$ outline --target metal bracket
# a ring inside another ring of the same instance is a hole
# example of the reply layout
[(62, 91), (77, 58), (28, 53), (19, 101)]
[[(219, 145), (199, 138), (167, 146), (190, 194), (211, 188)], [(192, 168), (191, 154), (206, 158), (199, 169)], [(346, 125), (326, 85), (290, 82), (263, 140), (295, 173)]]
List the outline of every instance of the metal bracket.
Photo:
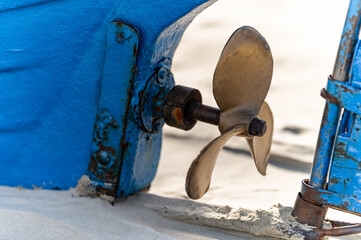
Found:
[(328, 102), (333, 103), (339, 105), (339, 106), (359, 115), (361, 115), (361, 89), (355, 87), (347, 84), (346, 82), (342, 82), (336, 81), (330, 76), (328, 80), (327, 88), (322, 90), (321, 92), (321, 96), (327, 100)]
[(308, 184), (308, 180), (302, 180), (301, 194), (303, 199), (310, 203), (318, 205), (322, 205), (346, 212), (354, 214), (360, 216), (359, 209), (361, 209), (361, 205), (360, 200), (352, 196), (347, 196), (342, 194), (338, 194), (334, 192), (313, 187)]
[(164, 102), (169, 92), (175, 85), (173, 75), (168, 67), (162, 66), (147, 80), (144, 89), (139, 92), (139, 103), (134, 106), (135, 114), (140, 117), (137, 120), (139, 127), (144, 131), (150, 133), (155, 133), (159, 132), (161, 128), (164, 124), (164, 120), (162, 116), (162, 111)]
[(131, 96), (136, 69), (136, 61), (139, 38), (138, 31), (132, 27), (121, 22), (116, 21), (110, 23), (108, 27), (105, 58), (97, 118), (95, 123), (92, 150), (88, 171), (89, 176), (99, 195), (104, 195), (115, 198), (117, 186), (118, 187), (122, 156), (128, 144), (125, 138), (125, 130), (128, 123), (128, 113), (130, 108)]

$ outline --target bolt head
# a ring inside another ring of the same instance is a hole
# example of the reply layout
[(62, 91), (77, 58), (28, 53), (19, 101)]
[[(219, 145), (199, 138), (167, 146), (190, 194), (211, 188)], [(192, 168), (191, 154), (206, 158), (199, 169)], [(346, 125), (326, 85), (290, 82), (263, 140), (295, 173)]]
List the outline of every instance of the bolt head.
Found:
[(164, 67), (163, 67), (159, 69), (158, 74), (157, 72), (159, 82), (163, 82), (167, 79), (169, 78), (170, 73), (168, 69)]
[(172, 84), (174, 81), (172, 72), (166, 67), (161, 67), (157, 72), (157, 74), (156, 79), (158, 83), (163, 84)]
[(102, 150), (97, 153), (97, 157), (100, 164), (101, 163), (102, 165), (106, 165), (109, 164), (109, 163), (111, 159), (109, 153), (105, 151)]
[(155, 133), (160, 132), (164, 124), (164, 120), (161, 118), (162, 119), (157, 119), (153, 124), (153, 130)]
[(267, 125), (265, 121), (261, 119), (257, 118), (253, 118), (249, 126), (249, 134), (253, 136), (261, 137), (266, 133), (267, 129)]

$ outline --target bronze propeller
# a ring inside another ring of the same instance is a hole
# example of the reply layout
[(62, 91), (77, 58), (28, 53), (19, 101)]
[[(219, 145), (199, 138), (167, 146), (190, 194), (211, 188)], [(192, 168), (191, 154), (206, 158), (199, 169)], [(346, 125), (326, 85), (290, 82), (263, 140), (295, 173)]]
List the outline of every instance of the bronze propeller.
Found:
[[(269, 45), (261, 34), (253, 28), (248, 26), (244, 26), (236, 30), (226, 44), (223, 50), (214, 73), (213, 86), (213, 91), (215, 99), (220, 110), (219, 123), (219, 128), (221, 135), (213, 140), (206, 146), (202, 150), (195, 160), (192, 163), (189, 169), (186, 180), (186, 191), (189, 197), (193, 199), (199, 199), (206, 193), (210, 185), (212, 173), (219, 153), (227, 141), (233, 136), (246, 138), (253, 158), (258, 171), (265, 176), (271, 146), (273, 131), (273, 115), (268, 105), (264, 100), (268, 92), (271, 82), (273, 70), (273, 60)], [(256, 121), (263, 129), (263, 133), (258, 136), (254, 136), (250, 127), (252, 121)]]

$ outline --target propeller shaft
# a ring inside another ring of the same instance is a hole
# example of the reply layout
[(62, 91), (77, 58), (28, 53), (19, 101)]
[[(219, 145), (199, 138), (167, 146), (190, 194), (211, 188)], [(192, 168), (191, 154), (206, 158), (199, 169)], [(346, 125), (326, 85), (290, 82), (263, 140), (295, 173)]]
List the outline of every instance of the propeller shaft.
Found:
[[(171, 89), (167, 97), (163, 106), (163, 116), (167, 124), (171, 126), (179, 128), (184, 130), (188, 130), (192, 128), (195, 124), (197, 120), (210, 124), (218, 126), (220, 121), (221, 109), (213, 107), (202, 104), (202, 100), (200, 92), (196, 89), (191, 88), (179, 85), (177, 85)], [(265, 121), (256, 117), (252, 119), (249, 125), (249, 135), (261, 137), (265, 134), (267, 129), (267, 125)]]
[[(220, 113), (221, 113), (220, 109), (202, 104), (198, 102), (189, 102), (186, 107), (185, 112), (185, 116), (186, 118), (200, 121), (214, 125), (218, 126), (219, 125)], [(267, 129), (267, 125), (265, 121), (261, 119), (257, 118), (253, 118), (249, 125), (249, 135), (254, 136), (261, 137), (266, 133)]]
[(220, 109), (202, 104), (197, 102), (191, 102), (187, 104), (185, 111), (185, 116), (188, 118), (197, 120), (218, 126), (219, 125), (220, 113)]

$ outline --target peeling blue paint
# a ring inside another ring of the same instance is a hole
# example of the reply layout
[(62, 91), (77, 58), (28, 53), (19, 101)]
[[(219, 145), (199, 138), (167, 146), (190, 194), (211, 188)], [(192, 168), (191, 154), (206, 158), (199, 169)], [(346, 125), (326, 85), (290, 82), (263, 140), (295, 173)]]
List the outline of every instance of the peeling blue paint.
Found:
[[(333, 148), (335, 141), (336, 134), (339, 124), (341, 109), (337, 101), (335, 103), (334, 99), (329, 99), (326, 103), (322, 120), (315, 154), (313, 164), (310, 180), (310, 184), (315, 187), (322, 189), (326, 187), (327, 179), (331, 161)], [(351, 0), (346, 18), (342, 35), (332, 77), (335, 80), (341, 82), (346, 82), (348, 79), (359, 33), (360, 29), (360, 25), (361, 5), (359, 0)]]
[[(327, 86), (327, 93), (337, 101), (337, 105), (342, 108), (344, 108), (349, 111), (347, 114), (350, 112), (357, 113), (355, 114), (361, 115), (361, 89), (344, 83), (338, 82), (332, 79), (329, 79)], [(348, 118), (348, 115), (343, 117)]]
[[(338, 194), (343, 194), (350, 197), (361, 198), (361, 154), (360, 150), (361, 128), (361, 94), (361, 77), (360, 73), (361, 65), (361, 52), (360, 43), (358, 43), (355, 53), (349, 82), (344, 83), (329, 81), (327, 88), (327, 90), (331, 95), (337, 99), (339, 106), (343, 107), (345, 110), (341, 120), (341, 124), (334, 149), (334, 157), (330, 168), (328, 188), (327, 189)], [(356, 211), (361, 212), (361, 208)]]
[(320, 205), (321, 204), (344, 211), (360, 215), (361, 213), (361, 101), (361, 51), (360, 42), (356, 43), (359, 37), (361, 8), (361, 1), (357, 0), (351, 0), (343, 31), (333, 74), (329, 79), (326, 89), (321, 94), (327, 101), (321, 127), (309, 185), (303, 182), (302, 194), (309, 202)]

